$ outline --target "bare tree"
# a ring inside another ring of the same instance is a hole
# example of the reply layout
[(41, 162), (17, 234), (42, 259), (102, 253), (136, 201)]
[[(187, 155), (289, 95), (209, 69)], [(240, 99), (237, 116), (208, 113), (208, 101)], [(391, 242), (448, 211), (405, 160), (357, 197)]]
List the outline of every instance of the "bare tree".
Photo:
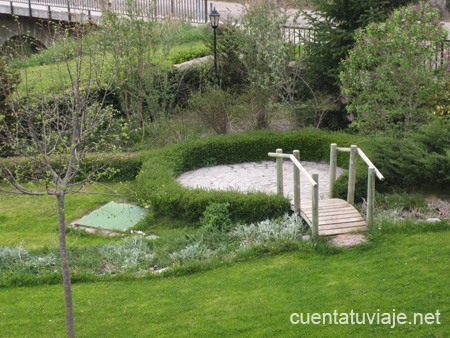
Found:
[[(11, 166), (9, 161), (0, 159), (0, 174), (10, 185), (12, 189), (0, 189), (2, 192), (37, 196), (52, 195), (57, 199), (59, 226), (59, 247), (63, 275), (67, 337), (75, 337), (74, 319), (70, 272), (66, 241), (65, 196), (70, 193), (78, 193), (87, 183), (96, 181), (107, 172), (108, 160), (118, 148), (119, 135), (123, 132), (114, 123), (114, 110), (106, 104), (106, 98), (111, 92), (112, 81), (109, 75), (112, 71), (113, 65), (106, 55), (107, 49), (105, 41), (108, 34), (107, 27), (92, 29), (88, 26), (80, 25), (68, 32), (60, 27), (56, 30), (60, 33), (55, 37), (59, 48), (52, 46), (52, 64), (40, 68), (42, 77), (37, 80), (36, 72), (32, 77), (28, 67), (22, 70), (22, 83), (18, 85), (15, 93), (8, 96), (9, 114), (8, 119), (0, 117), (0, 147), (7, 147), (17, 155), (22, 157), (22, 161), (28, 169), (26, 175), (36, 183), (31, 185), (22, 182), (23, 169)], [(96, 153), (95, 159), (90, 159), (88, 167), (85, 158), (90, 153)]]

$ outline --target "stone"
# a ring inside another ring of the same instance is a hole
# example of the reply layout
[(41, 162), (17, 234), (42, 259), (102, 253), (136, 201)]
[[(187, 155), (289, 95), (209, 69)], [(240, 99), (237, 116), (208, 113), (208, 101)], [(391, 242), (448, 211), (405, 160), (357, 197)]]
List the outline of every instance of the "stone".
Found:
[(328, 243), (330, 246), (337, 247), (350, 248), (358, 245), (364, 243), (369, 242), (364, 234), (343, 234), (334, 237), (329, 240)]

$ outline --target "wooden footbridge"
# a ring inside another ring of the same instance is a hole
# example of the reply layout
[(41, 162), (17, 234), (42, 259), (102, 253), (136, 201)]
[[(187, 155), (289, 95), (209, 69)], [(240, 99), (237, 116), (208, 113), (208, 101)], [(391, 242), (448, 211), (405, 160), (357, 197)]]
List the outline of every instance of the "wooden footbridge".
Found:
[[(294, 165), (294, 197), (293, 210), (299, 213), (311, 228), (313, 239), (317, 239), (319, 235), (335, 235), (358, 231), (363, 231), (373, 224), (373, 218), (375, 194), (375, 175), (383, 182), (384, 177), (360, 148), (353, 144), (350, 148), (337, 147), (337, 144), (333, 143), (330, 147), (329, 199), (319, 201), (319, 179), (318, 174), (314, 174), (310, 175), (300, 163), (300, 150), (294, 150), (292, 154), (284, 154), (281, 149), (277, 149), (275, 153), (269, 153), (269, 157), (275, 157), (277, 162), (277, 193), (283, 195), (283, 159), (290, 159)], [(357, 154), (361, 157), (368, 166), (368, 179), (366, 219), (365, 221), (354, 206), (354, 200), (356, 176), (356, 168)], [(347, 201), (341, 199), (333, 198), (333, 192), (336, 180), (337, 155), (337, 151), (350, 153)], [(307, 180), (311, 183), (312, 189), (311, 201), (305, 202), (301, 202), (300, 179), (300, 171), (304, 174)]]

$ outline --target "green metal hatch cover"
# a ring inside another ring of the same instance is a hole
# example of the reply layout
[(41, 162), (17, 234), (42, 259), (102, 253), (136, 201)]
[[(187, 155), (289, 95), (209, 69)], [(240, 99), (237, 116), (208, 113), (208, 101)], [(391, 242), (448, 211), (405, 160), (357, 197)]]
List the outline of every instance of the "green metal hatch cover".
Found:
[(74, 223), (77, 225), (118, 231), (125, 231), (129, 228), (135, 225), (146, 217), (147, 213), (146, 209), (141, 207), (129, 204), (116, 202), (112, 201), (98, 209), (83, 217)]

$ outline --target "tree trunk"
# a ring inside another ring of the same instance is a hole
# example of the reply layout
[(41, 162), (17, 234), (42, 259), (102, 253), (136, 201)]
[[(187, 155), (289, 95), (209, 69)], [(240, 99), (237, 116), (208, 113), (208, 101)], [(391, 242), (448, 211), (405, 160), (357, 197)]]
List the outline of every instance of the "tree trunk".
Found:
[(64, 294), (65, 298), (66, 326), (67, 338), (75, 338), (74, 318), (73, 307), (70, 272), (66, 243), (66, 236), (65, 229), (66, 231), (65, 220), (65, 191), (62, 191), (57, 194), (58, 205), (59, 227), (59, 246), (62, 268), (63, 276)]

